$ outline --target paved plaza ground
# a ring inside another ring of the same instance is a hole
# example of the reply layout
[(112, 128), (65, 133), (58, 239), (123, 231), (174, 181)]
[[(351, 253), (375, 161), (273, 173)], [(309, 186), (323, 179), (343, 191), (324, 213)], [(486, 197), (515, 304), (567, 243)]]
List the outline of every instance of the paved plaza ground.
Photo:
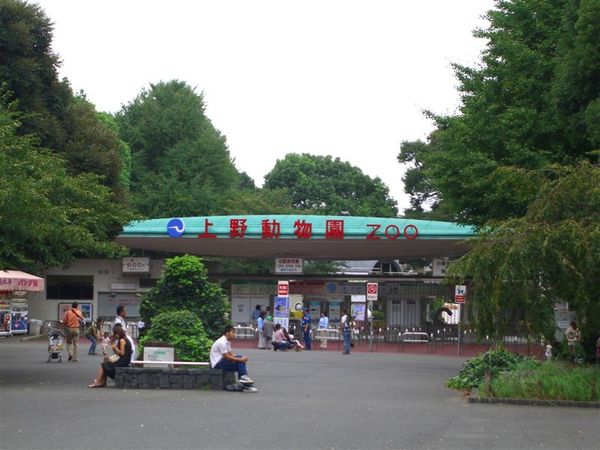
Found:
[(14, 337), (0, 340), (0, 449), (7, 449), (306, 449), (600, 449), (600, 411), (596, 409), (469, 404), (461, 393), (445, 388), (445, 380), (459, 370), (464, 360), (454, 356), (389, 352), (355, 352), (347, 357), (336, 351), (276, 352), (245, 348), (242, 352), (250, 357), (249, 370), (260, 392), (252, 394), (215, 391), (123, 390), (112, 388), (88, 389), (101, 358), (86, 355), (87, 345), (81, 342), (79, 363), (47, 363), (46, 341), (23, 342)]

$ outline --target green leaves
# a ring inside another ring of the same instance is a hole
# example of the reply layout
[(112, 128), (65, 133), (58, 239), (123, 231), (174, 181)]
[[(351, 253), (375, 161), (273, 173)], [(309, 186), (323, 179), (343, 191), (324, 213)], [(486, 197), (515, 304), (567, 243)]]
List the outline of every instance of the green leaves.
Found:
[(449, 218), (481, 226), (489, 221), (523, 216), (530, 202), (536, 199), (538, 179), (507, 177), (506, 168), (518, 168), (528, 171), (542, 170), (554, 164), (574, 164), (582, 160), (595, 160), (591, 152), (598, 147), (600, 133), (597, 102), (600, 89), (600, 27), (597, 20), (600, 3), (596, 0), (577, 2), (562, 0), (509, 0), (497, 2), (495, 9), (488, 13), (490, 24), (487, 29), (477, 31), (475, 36), (487, 39), (488, 43), (478, 67), (473, 68), (455, 65), (462, 102), (459, 115), (447, 117), (428, 113), (435, 121), (436, 130), (430, 134), (428, 142), (404, 142), (399, 157), (400, 162), (412, 164), (404, 178), (414, 212), (421, 212), (425, 206), (444, 206)]
[(484, 380), (484, 376), (486, 371), (494, 377), (502, 373), (516, 369), (519, 363), (529, 358), (508, 351), (502, 348), (491, 350), (483, 354), (478, 355), (466, 361), (460, 372), (456, 376), (452, 377), (448, 380), (448, 386), (455, 389), (467, 390), (479, 386)]
[(472, 278), (471, 298), (474, 306), (478, 331), (483, 335), (491, 335), (499, 339), (512, 324), (513, 318), (509, 312), (517, 314), (525, 331), (535, 334), (542, 334), (551, 340), (554, 334), (554, 302), (567, 300), (570, 307), (586, 320), (581, 324), (588, 354), (592, 353), (593, 337), (600, 328), (600, 248), (600, 168), (582, 161), (577, 167), (556, 167), (552, 174), (554, 178), (542, 183), (539, 196), (530, 206), (526, 215), (521, 218), (489, 223), (482, 231), (472, 250), (448, 270), (453, 281), (463, 280), (465, 276)]
[(124, 108), (116, 117), (122, 139), (130, 145), (132, 153), (132, 191), (134, 204), (144, 215), (155, 217), (217, 214), (225, 212), (223, 205), (233, 194), (240, 181), (227, 147), (225, 139), (205, 115), (203, 98), (184, 82), (175, 80), (152, 85)]
[(208, 281), (208, 273), (200, 258), (193, 256), (187, 255), (168, 259), (165, 263), (163, 274), (156, 286), (143, 297), (140, 307), (140, 313), (146, 325), (153, 329), (155, 317), (164, 312), (186, 310), (195, 314), (201, 319), (208, 337), (213, 340), (221, 336), (224, 326), (229, 323), (226, 317), (229, 311), (229, 305), (222, 290), (215, 284)]
[(121, 249), (111, 241), (122, 225), (133, 219), (133, 215), (116, 203), (110, 189), (102, 185), (98, 176), (91, 174), (71, 175), (64, 160), (51, 152), (36, 145), (33, 137), (17, 135), (20, 124), (15, 113), (0, 100), (0, 267), (7, 268), (16, 267), (36, 271), (42, 267), (66, 265), (81, 256), (114, 256), (120, 254)]
[(212, 343), (205, 331), (202, 322), (195, 313), (185, 310), (175, 310), (163, 312), (154, 317), (153, 323), (147, 334), (140, 341), (140, 352), (147, 343), (154, 341), (160, 341), (170, 343), (176, 349), (176, 354), (180, 361), (207, 361), (209, 358), (210, 350)]
[(372, 179), (366, 175), (359, 169), (330, 156), (318, 156), (306, 154), (289, 154), (282, 160), (278, 160), (271, 172), (265, 176), (265, 189), (287, 189), (294, 208), (317, 214), (353, 215), (362, 216), (392, 217), (397, 215), (396, 202), (390, 198), (388, 189), (379, 178)]

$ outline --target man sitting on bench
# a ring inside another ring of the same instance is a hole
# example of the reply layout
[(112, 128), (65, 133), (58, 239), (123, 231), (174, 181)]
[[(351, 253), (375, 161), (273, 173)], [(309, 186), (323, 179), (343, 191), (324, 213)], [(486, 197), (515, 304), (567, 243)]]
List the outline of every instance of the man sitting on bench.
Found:
[(247, 376), (246, 363), (249, 358), (241, 355), (234, 355), (231, 350), (231, 346), (230, 342), (235, 338), (235, 331), (233, 325), (227, 325), (224, 330), (224, 334), (212, 344), (210, 355), (210, 359), (211, 367), (215, 369), (220, 369), (224, 371), (237, 371), (239, 383), (246, 385), (251, 385), (255, 382)]

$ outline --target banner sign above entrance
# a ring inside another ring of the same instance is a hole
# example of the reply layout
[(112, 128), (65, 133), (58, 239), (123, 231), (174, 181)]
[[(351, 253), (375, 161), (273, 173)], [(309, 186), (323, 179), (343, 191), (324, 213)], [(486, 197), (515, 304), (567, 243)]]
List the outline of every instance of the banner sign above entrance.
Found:
[(275, 258), (275, 274), (303, 274), (303, 258), (287, 258)]
[[(255, 216), (251, 218), (243, 217), (229, 217), (228, 230), (223, 230), (223, 224), (219, 223), (215, 227), (215, 222), (211, 222), (212, 218), (200, 219), (200, 230), (196, 226), (193, 232), (180, 217), (168, 220), (164, 233), (173, 238), (179, 238), (185, 235), (187, 230), (195, 234), (198, 239), (215, 239), (219, 238), (240, 239), (256, 238), (265, 239), (309, 239), (320, 238), (338, 240), (343, 240), (347, 238), (345, 223), (347, 219), (337, 218), (325, 218), (323, 223), (314, 223), (324, 219), (314, 216), (290, 221), (287, 216), (284, 222), (279, 216), (275, 218), (261, 218), (259, 224)], [(353, 228), (351, 238), (361, 238), (369, 240), (395, 240), (400, 238), (411, 240), (418, 238), (420, 229), (414, 224), (400, 218), (397, 224), (376, 222), (377, 218), (371, 223), (362, 223), (362, 231), (357, 235), (357, 230)]]
[(475, 228), (454, 223), (394, 217), (390, 218), (357, 216), (283, 215), (274, 214), (262, 215), (240, 215), (161, 218), (135, 221), (125, 226), (122, 232), (115, 238), (117, 243), (139, 250), (214, 256), (273, 259), (287, 257), (309, 260), (383, 260), (394, 259), (401, 255), (405, 258), (435, 258), (443, 255), (452, 258), (460, 257), (472, 247), (467, 241), (478, 234)]

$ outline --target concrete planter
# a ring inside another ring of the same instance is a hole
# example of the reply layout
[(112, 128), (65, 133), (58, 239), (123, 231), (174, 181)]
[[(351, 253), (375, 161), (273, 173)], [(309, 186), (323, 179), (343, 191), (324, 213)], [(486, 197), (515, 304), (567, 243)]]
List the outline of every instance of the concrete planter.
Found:
[(226, 386), (235, 383), (235, 372), (225, 372), (220, 369), (198, 368), (194, 369), (152, 368), (124, 367), (116, 367), (115, 383), (115, 387), (127, 389), (184, 389), (223, 390)]

